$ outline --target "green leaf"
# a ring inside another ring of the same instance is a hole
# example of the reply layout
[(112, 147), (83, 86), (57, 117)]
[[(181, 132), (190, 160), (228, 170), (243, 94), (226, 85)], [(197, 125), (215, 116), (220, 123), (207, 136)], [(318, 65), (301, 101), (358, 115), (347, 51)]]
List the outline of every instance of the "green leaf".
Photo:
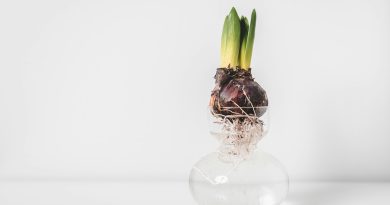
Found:
[(223, 29), (221, 41), (221, 51), (220, 49), (221, 55), (221, 60), (223, 59), (223, 55), (225, 50), (226, 50), (227, 42), (227, 34), (228, 20), (228, 16), (226, 16), (225, 19), (223, 27)]
[(238, 58), (240, 49), (240, 19), (235, 8), (233, 7), (230, 12), (228, 16), (225, 19), (222, 36), (221, 41), (221, 67), (230, 68), (234, 68), (238, 66), (239, 66), (239, 62)]
[[(256, 18), (256, 12), (254, 8), (251, 15), (251, 20), (247, 37), (247, 39), (243, 41), (242, 45), (246, 44), (245, 45), (244, 51), (240, 57), (240, 66), (244, 69), (249, 69), (250, 67), (252, 54), (254, 41), (255, 36)], [(243, 50), (242, 47), (241, 50)]]
[(241, 19), (240, 24), (241, 22), (241, 38), (240, 42), (241, 42), (240, 48), (239, 61), (240, 66), (242, 65), (244, 60), (245, 60), (245, 56), (247, 44), (247, 39), (248, 35), (249, 25), (248, 21), (246, 17), (242, 16)]

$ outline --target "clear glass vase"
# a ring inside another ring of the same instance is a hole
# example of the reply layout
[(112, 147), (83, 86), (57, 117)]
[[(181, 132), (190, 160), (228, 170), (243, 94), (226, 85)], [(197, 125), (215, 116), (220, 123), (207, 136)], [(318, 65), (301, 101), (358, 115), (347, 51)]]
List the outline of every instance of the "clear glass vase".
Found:
[(273, 156), (264, 152), (257, 148), (257, 144), (267, 133), (269, 126), (269, 114), (267, 107), (257, 107), (251, 109), (257, 109), (255, 113), (261, 113), (261, 116), (237, 115), (219, 117), (212, 113), (210, 116), (211, 122), (211, 134), (216, 137), (221, 144), (218, 150), (205, 156), (194, 165), (191, 171), (189, 181), (191, 193), (199, 205), (275, 205), (280, 204), (287, 195), (289, 181), (287, 173), (281, 163)]

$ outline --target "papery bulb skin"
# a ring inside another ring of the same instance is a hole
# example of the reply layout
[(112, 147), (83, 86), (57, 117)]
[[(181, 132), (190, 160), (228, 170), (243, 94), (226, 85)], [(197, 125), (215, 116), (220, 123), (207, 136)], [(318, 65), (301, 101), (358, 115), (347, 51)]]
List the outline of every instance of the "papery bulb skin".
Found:
[(215, 78), (215, 87), (211, 95), (210, 106), (215, 114), (225, 116), (233, 115), (254, 116), (260, 117), (266, 111), (263, 109), (255, 109), (258, 107), (264, 107), (268, 106), (268, 100), (266, 92), (254, 79), (251, 73), (251, 69), (246, 70), (238, 68), (234, 69), (218, 68), (214, 78)]

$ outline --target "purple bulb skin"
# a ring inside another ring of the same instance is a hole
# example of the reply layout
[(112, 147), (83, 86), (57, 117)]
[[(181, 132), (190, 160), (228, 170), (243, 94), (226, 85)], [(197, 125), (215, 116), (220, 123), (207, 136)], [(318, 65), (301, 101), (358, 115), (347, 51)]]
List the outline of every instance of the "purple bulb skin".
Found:
[(218, 68), (215, 77), (215, 87), (211, 95), (210, 105), (213, 112), (222, 116), (243, 115), (255, 116), (259, 117), (263, 115), (266, 110), (266, 106), (268, 106), (268, 99), (265, 91), (254, 79), (251, 74), (251, 70), (235, 69)]

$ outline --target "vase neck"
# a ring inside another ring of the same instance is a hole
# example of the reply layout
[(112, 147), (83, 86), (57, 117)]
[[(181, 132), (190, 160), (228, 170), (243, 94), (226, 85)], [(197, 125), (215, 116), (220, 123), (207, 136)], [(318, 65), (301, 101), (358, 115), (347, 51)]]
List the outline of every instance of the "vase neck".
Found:
[(257, 148), (257, 144), (259, 140), (260, 139), (250, 139), (244, 140), (246, 139), (242, 139), (238, 140), (233, 140), (229, 143), (222, 143), (219, 148), (219, 159), (226, 162), (235, 162), (244, 160), (249, 158), (254, 152)]
[(257, 144), (262, 138), (265, 134), (264, 130), (264, 126), (263, 121), (260, 120), (256, 121), (235, 121), (223, 123), (221, 131), (215, 134), (216, 138), (220, 141), (219, 154), (220, 152), (219, 158), (223, 161), (229, 161), (227, 162), (244, 160), (250, 157), (256, 148)]

